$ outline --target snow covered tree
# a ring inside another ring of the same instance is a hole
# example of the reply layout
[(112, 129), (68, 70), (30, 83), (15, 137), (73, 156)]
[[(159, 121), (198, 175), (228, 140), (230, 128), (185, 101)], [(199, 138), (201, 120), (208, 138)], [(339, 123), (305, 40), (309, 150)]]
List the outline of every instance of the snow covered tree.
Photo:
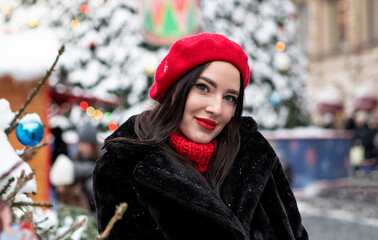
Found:
[[(123, 215), (127, 208), (127, 203), (121, 203), (115, 207), (115, 211), (114, 215), (109, 222), (104, 232), (98, 235), (97, 228), (97, 223), (87, 210), (59, 203), (56, 210), (45, 209), (37, 208), (40, 207), (52, 208), (54, 204), (48, 203), (34, 202), (29, 194), (37, 194), (37, 189), (35, 177), (36, 169), (31, 169), (28, 163), (33, 157), (34, 152), (47, 145), (47, 142), (40, 144), (44, 136), (45, 131), (40, 118), (38, 114), (34, 113), (30, 114), (25, 114), (25, 110), (35, 97), (48, 79), (57, 63), (59, 58), (64, 53), (64, 46), (62, 46), (54, 62), (43, 78), (39, 81), (37, 86), (32, 90), (24, 103), (17, 112), (12, 112), (9, 102), (5, 98), (0, 98), (0, 151), (2, 154), (2, 163), (0, 166), (0, 219), (1, 225), (0, 234), (0, 238), (12, 239), (59, 240), (68, 238), (73, 239), (94, 239), (101, 240), (107, 237), (113, 226)], [(25, 147), (20, 150), (15, 150), (10, 143), (7, 136), (14, 131), (16, 132), (17, 140)]]
[[(169, 46), (160, 46), (149, 44), (140, 32), (143, 27), (142, 17), (139, 13), (141, 0), (117, 1), (98, 0), (94, 1), (30, 0), (6, 0), (3, 4), (3, 13), (7, 13), (0, 20), (5, 26), (7, 32), (34, 30), (41, 28), (49, 28), (66, 47), (66, 51), (55, 74), (50, 83), (56, 93), (69, 92), (76, 96), (100, 99), (114, 103), (113, 105), (93, 104), (95, 109), (112, 113), (112, 118), (99, 117), (99, 125), (107, 126), (111, 120), (121, 124), (130, 115), (151, 104), (146, 100), (154, 69), (169, 50)], [(294, 127), (308, 124), (309, 120), (306, 109), (304, 88), (306, 60), (300, 51), (296, 41), (296, 8), (290, 0), (205, 0), (197, 2), (201, 11), (200, 28), (202, 32), (214, 32), (223, 34), (242, 45), (249, 56), (252, 71), (251, 82), (246, 91), (245, 114), (253, 116), (262, 128)], [(75, 125), (84, 113), (76, 103), (66, 115), (66, 126)], [(169, 14), (171, 20), (176, 16), (172, 14), (172, 6), (166, 5), (159, 10), (153, 9), (153, 14)], [(164, 1), (154, 0), (161, 3), (184, 4), (186, 0)], [(62, 106), (55, 105), (58, 110)]]
[(306, 110), (304, 86), (305, 80), (305, 64), (306, 60), (297, 43), (296, 34), (296, 7), (290, 0), (218, 0), (216, 1), (203, 1), (203, 30), (223, 34), (240, 43), (249, 56), (252, 73), (251, 81), (245, 92), (245, 111), (247, 115), (252, 115), (261, 127), (270, 128), (285, 127), (289, 128), (309, 124), (308, 114)]

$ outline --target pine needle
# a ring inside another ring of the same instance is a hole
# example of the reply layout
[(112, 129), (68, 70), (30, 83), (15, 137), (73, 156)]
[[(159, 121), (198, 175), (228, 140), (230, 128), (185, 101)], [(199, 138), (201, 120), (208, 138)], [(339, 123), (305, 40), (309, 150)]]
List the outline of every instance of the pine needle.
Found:
[(0, 197), (1, 196), (7, 192), (10, 186), (15, 180), (15, 178), (13, 177), (9, 179), (8, 178), (8, 183), (3, 187), (0, 193)]

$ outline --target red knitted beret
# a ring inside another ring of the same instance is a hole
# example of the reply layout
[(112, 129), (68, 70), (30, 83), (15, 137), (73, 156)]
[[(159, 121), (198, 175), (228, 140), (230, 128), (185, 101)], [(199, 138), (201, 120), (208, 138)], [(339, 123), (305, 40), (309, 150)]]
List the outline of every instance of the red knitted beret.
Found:
[(174, 43), (168, 54), (159, 65), (155, 73), (155, 81), (150, 90), (150, 97), (160, 102), (161, 99), (172, 84), (190, 70), (203, 63), (214, 61), (224, 61), (232, 64), (239, 69), (242, 76), (245, 88), (248, 84), (250, 76), (250, 71), (248, 63), (248, 57), (240, 45), (219, 34), (207, 33), (203, 33), (183, 38)]

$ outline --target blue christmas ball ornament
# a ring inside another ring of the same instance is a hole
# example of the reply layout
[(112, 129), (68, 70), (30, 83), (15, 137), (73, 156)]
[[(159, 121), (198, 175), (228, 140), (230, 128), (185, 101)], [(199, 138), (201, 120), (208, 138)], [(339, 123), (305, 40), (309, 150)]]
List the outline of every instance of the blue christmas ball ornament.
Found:
[(41, 123), (37, 121), (33, 121), (31, 122), (22, 122), (17, 126), (16, 130), (16, 134), (18, 141), (22, 143), (23, 145), (31, 147), (36, 145), (43, 139), (44, 133), (44, 129)]
[(281, 101), (280, 95), (275, 91), (273, 91), (269, 97), (269, 101), (274, 105), (276, 105), (280, 103)]

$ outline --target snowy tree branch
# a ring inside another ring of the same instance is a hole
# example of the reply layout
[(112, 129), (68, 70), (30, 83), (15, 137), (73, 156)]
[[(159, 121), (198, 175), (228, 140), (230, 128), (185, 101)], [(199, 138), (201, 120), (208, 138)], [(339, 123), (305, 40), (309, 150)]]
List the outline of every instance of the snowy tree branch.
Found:
[(15, 180), (15, 178), (13, 177), (9, 179), (8, 178), (8, 183), (3, 187), (0, 193), (0, 197), (1, 196), (7, 192), (10, 186)]
[(118, 220), (122, 219), (124, 213), (127, 209), (128, 208), (128, 204), (126, 203), (120, 203), (120, 204), (116, 206), (116, 210), (115, 213), (107, 225), (105, 229), (102, 234), (97, 237), (97, 240), (101, 240), (107, 237), (112, 229), (114, 225)]
[(25, 161), (21, 160), (19, 161), (15, 164), (6, 172), (1, 176), (0, 177), (0, 181), (4, 179), (14, 170), (21, 165), (21, 164)]
[(30, 103), (32, 100), (37, 94), (41, 88), (50, 76), (56, 65), (58, 61), (60, 56), (63, 54), (65, 47), (66, 46), (62, 45), (54, 62), (50, 69), (47, 72), (43, 79), (38, 83), (37, 87), (33, 89), (32, 93), (30, 94), (28, 98), (23, 105), (19, 110), (11, 122), (9, 127), (5, 130), (5, 132), (7, 135), (13, 131), (16, 128), (17, 124), (17, 119), (21, 116), (25, 109)]
[(34, 169), (30, 174), (29, 174), (25, 176), (25, 171), (23, 170), (22, 169), (20, 177), (17, 180), (16, 186), (15, 187), (11, 193), (7, 196), (7, 199), (11, 207), (13, 206), (14, 200), (16, 195), (23, 186), (34, 177), (35, 173)]
[(55, 205), (51, 203), (32, 202), (15, 202), (11, 205), (14, 207), (30, 206), (37, 207), (44, 207), (51, 208)]
[(74, 224), (61, 235), (56, 238), (56, 240), (61, 240), (63, 239), (71, 233), (75, 232), (78, 229), (83, 226), (83, 225), (86, 221), (85, 217), (82, 221), (78, 222), (76, 222), (76, 219), (74, 223)]
[[(38, 149), (39, 149), (49, 144), (46, 142), (43, 143), (38, 145), (34, 147), (26, 147), (22, 153), (18, 155), (20, 156), (18, 157), (24, 157), (22, 156), (27, 155), (29, 154), (34, 155)], [(23, 160), (26, 162), (29, 160)]]

